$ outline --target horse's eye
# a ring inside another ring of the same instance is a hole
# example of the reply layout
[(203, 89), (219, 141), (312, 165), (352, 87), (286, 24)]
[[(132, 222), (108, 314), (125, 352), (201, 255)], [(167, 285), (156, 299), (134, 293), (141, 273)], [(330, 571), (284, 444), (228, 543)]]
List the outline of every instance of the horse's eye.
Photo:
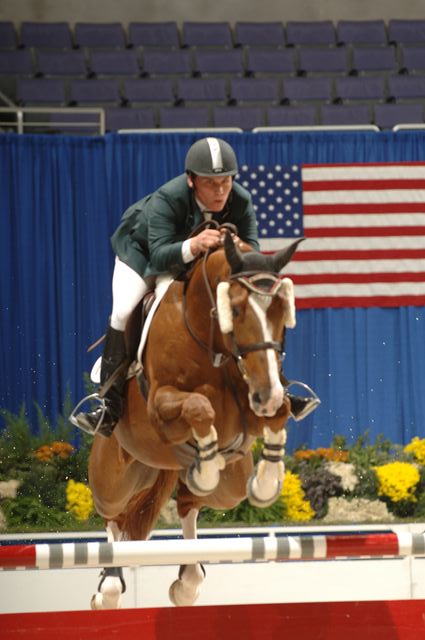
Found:
[(239, 306), (234, 306), (233, 308), (232, 306), (232, 311), (233, 317), (239, 317), (241, 313), (241, 310)]

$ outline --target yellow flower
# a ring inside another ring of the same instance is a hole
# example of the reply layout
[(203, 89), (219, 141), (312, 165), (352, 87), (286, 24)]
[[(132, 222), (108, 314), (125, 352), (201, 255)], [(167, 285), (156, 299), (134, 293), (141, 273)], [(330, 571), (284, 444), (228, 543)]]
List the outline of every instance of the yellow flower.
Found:
[(66, 491), (67, 502), (66, 509), (74, 515), (76, 519), (82, 521), (88, 519), (94, 508), (94, 505), (91, 491), (88, 486), (80, 482), (75, 482), (74, 480), (70, 479), (67, 484)]
[(305, 495), (301, 483), (299, 476), (290, 471), (286, 471), (281, 496), (283, 502), (286, 508), (286, 515), (289, 520), (294, 521), (310, 521), (315, 515), (315, 513), (311, 506), (309, 501), (305, 499)]
[(399, 502), (404, 500), (415, 502), (417, 501), (415, 494), (416, 487), (420, 479), (420, 475), (418, 470), (415, 465), (405, 462), (396, 462), (390, 463), (374, 468), (377, 475), (379, 486), (378, 491), (378, 495), (387, 497), (394, 502)]
[(413, 454), (417, 462), (421, 464), (425, 464), (425, 439), (419, 439), (416, 435), (407, 446), (404, 447), (404, 452)]

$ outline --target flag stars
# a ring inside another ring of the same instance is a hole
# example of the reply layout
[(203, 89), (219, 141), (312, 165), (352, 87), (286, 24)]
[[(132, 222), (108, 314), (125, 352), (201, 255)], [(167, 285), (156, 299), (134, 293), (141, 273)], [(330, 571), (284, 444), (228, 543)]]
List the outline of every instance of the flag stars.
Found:
[(280, 165), (269, 166), (263, 165), (250, 167), (245, 165), (239, 170), (240, 178), (238, 182), (244, 186), (251, 194), (260, 237), (270, 238), (277, 237), (298, 237), (303, 235), (302, 216), (301, 175), (300, 168), (295, 165), (284, 167)]

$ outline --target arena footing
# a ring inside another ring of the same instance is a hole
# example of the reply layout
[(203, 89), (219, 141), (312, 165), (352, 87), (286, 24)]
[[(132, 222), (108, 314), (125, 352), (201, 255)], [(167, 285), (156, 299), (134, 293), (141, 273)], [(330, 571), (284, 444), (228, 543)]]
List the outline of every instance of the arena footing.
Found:
[(242, 637), (252, 640), (369, 640), (418, 640), (425, 637), (425, 600), (409, 600), (405, 601), (342, 602), (244, 605), (200, 606), (176, 608), (126, 609), (115, 611), (81, 611), (46, 613), (0, 614), (0, 636), (2, 640), (16, 640), (22, 638), (26, 640), (106, 640), (119, 637), (129, 640), (200, 640), (234, 640)]

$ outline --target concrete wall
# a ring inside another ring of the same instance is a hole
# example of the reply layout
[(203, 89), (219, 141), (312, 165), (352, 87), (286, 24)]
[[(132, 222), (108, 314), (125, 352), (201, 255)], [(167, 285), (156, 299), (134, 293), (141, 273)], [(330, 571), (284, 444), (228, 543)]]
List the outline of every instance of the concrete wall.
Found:
[(375, 3), (368, 0), (264, 0), (235, 0), (228, 2), (221, 0), (182, 0), (172, 3), (168, 0), (99, 0), (0, 0), (0, 20), (13, 20), (18, 26), (21, 21), (67, 21), (72, 24), (79, 21), (100, 22), (118, 21), (124, 24), (133, 21), (151, 21), (174, 20), (180, 24), (183, 20), (204, 21), (228, 21), (232, 24), (238, 20), (253, 21), (323, 20), (330, 19), (336, 22), (340, 19), (383, 19), (387, 21), (392, 18), (405, 19), (425, 19), (425, 6), (423, 0), (407, 0), (403, 3), (398, 0), (381, 0)]

